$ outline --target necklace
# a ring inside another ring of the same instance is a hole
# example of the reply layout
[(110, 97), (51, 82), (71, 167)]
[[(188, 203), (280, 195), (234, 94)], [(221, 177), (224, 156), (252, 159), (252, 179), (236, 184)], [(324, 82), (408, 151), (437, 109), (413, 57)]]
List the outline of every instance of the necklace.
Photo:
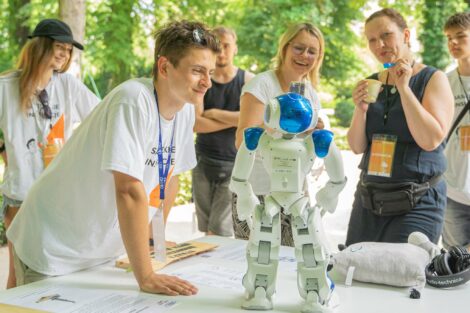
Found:
[(461, 75), (457, 67), (457, 72), (460, 84), (465, 96), (466, 101), (468, 104), (469, 99), (468, 95), (466, 91), (462, 80)]
[[(397, 91), (396, 85), (394, 84), (390, 91), (393, 94), (395, 94)], [(414, 59), (411, 65), (412, 70), (415, 64), (415, 60)], [(389, 73), (388, 71), (387, 73), (386, 84), (388, 83)]]
[[(393, 106), (393, 102), (392, 101), (395, 95), (397, 91), (395, 84), (390, 90), (391, 97), (390, 95), (389, 97), (388, 87), (389, 75), (389, 71), (387, 71), (387, 73), (384, 91), (385, 89), (385, 102), (383, 120), (384, 125), (386, 125), (388, 118), (389, 112), (392, 106)], [(415, 61), (413, 60), (411, 66), (412, 70), (415, 64)]]
[[(388, 86), (389, 72), (387, 72), (387, 75), (385, 84), (384, 88), (385, 92), (385, 104), (384, 109), (383, 122), (385, 126), (386, 124), (388, 119), (388, 115), (391, 107), (393, 104), (390, 100), (391, 96), (390, 98), (388, 91)], [(396, 88), (394, 93), (393, 89), (395, 86), (390, 90), (392, 97), (393, 97), (396, 91)]]

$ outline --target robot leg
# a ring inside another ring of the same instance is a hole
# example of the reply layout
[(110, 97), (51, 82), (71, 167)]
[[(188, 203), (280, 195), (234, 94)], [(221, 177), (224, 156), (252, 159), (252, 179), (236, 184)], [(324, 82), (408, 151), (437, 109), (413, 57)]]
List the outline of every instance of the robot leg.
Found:
[(272, 206), (277, 206), (269, 196), (265, 198), (266, 211), (264, 206), (260, 205), (256, 206), (253, 216), (253, 224), (247, 249), (247, 260), (248, 268), (243, 280), (243, 284), (245, 288), (245, 299), (242, 304), (242, 308), (253, 310), (267, 310), (272, 309), (272, 296), (275, 291), (280, 241), (280, 220), (279, 207), (277, 207), (277, 212), (273, 217), (265, 212), (274, 212), (276, 208)]
[(298, 287), (300, 295), (305, 299), (302, 309), (302, 313), (333, 312), (332, 308), (336, 305), (336, 295), (333, 294), (334, 284), (327, 274), (327, 268), (330, 256), (326, 252), (324, 245), (321, 241), (322, 228), (320, 211), (317, 209), (310, 208), (306, 210), (292, 210), (303, 213), (301, 215), (293, 216), (293, 231), (298, 267)]

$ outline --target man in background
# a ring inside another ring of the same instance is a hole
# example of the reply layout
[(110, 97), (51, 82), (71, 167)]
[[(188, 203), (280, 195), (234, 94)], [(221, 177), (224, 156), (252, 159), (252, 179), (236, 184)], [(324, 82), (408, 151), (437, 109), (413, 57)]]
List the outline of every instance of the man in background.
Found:
[(194, 130), (197, 134), (196, 147), (197, 165), (193, 172), (193, 194), (196, 210), (199, 230), (209, 235), (231, 236), (233, 232), (231, 209), (232, 194), (228, 187), (237, 151), (235, 144), (235, 133), (238, 122), (240, 97), (242, 86), (255, 75), (236, 67), (233, 62), (234, 57), (237, 53), (236, 35), (233, 30), (225, 27), (216, 27), (213, 31), (220, 41), (221, 51), (217, 56), (215, 73), (211, 76), (212, 86), (205, 95), (203, 105), (196, 105), (196, 120)]

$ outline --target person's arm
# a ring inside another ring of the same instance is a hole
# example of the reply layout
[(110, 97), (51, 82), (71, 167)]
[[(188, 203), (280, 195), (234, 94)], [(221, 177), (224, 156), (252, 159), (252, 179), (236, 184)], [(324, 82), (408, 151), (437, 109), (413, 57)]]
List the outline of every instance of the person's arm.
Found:
[(165, 224), (166, 224), (169, 214), (173, 206), (179, 190), (179, 175), (176, 175), (171, 177), (166, 187), (165, 194), (165, 198), (163, 204), (164, 218)]
[(204, 111), (203, 104), (196, 104), (195, 107), (195, 118), (196, 116), (194, 127), (194, 131), (198, 133), (209, 133), (218, 131), (232, 127), (234, 127), (229, 124), (226, 124), (226, 123), (209, 118), (203, 115)]
[[(205, 117), (226, 124), (231, 126), (229, 127), (236, 127), (238, 126), (239, 116), (239, 111), (230, 111), (219, 109), (208, 109), (210, 110), (205, 110), (202, 115)], [(255, 75), (249, 71), (245, 71), (244, 78), (244, 82), (245, 84), (252, 79)]]
[(400, 90), (399, 90), (407, 124), (413, 138), (422, 149), (427, 151), (431, 151), (437, 148), (446, 137), (452, 122), (454, 111), (454, 100), (450, 86), (446, 75), (442, 72), (438, 70), (431, 78), (426, 87), (421, 105), (408, 85)]
[(204, 111), (203, 116), (204, 117), (223, 123), (232, 127), (237, 127), (239, 118), (239, 112), (237, 111), (230, 111), (219, 109), (213, 108), (215, 109), (211, 109)]
[(197, 288), (188, 282), (177, 277), (159, 274), (154, 273), (150, 261), (148, 245), (148, 204), (146, 192), (142, 182), (131, 176), (119, 172), (113, 171), (115, 186), (119, 225), (123, 241), (135, 276), (141, 290), (150, 293), (159, 293), (169, 295), (192, 295), (197, 293)]
[(241, 96), (240, 103), (240, 113), (238, 125), (236, 133), (236, 139), (235, 144), (238, 149), (241, 144), (243, 140), (243, 133), (245, 129), (249, 127), (260, 126), (263, 124), (264, 108), (264, 104), (257, 98), (253, 94), (249, 93), (246, 93)]
[(350, 126), (347, 133), (347, 137), (349, 145), (352, 151), (356, 154), (360, 154), (364, 152), (367, 148), (366, 125), (366, 115), (369, 104), (365, 100), (367, 96), (367, 81), (364, 80), (359, 82), (353, 90), (352, 97), (355, 107), (353, 115)]

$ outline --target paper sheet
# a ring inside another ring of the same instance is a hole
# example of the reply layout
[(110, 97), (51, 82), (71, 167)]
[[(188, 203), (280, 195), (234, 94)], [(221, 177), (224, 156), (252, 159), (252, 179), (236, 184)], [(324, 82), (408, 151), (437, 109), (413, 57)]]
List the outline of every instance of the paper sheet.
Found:
[(134, 295), (98, 289), (85, 289), (54, 285), (55, 286), (44, 287), (31, 292), (27, 292), (7, 300), (3, 303), (50, 312), (71, 313), (100, 313), (104, 312), (123, 313), (139, 312), (140, 313), (161, 313), (166, 311), (177, 305), (177, 301), (153, 298), (149, 295), (143, 296), (136, 293)]
[[(219, 247), (213, 250), (198, 255), (199, 258), (208, 259), (212, 258), (219, 259), (236, 262), (246, 263), (246, 243), (241, 243), (237, 242), (237, 243), (226, 246)], [(279, 266), (286, 270), (296, 272), (297, 268), (297, 262), (295, 256), (295, 251), (290, 247), (281, 246), (279, 252)]]
[(245, 271), (224, 266), (205, 263), (198, 263), (193, 265), (181, 268), (177, 270), (170, 272), (169, 275), (174, 275), (189, 281), (196, 286), (201, 285), (209, 286), (211, 287), (239, 291), (243, 291), (242, 279)]
[(198, 256), (201, 258), (211, 258), (222, 259), (237, 262), (245, 262), (246, 258), (246, 243), (238, 243), (233, 244), (216, 248), (216, 249), (203, 253)]

